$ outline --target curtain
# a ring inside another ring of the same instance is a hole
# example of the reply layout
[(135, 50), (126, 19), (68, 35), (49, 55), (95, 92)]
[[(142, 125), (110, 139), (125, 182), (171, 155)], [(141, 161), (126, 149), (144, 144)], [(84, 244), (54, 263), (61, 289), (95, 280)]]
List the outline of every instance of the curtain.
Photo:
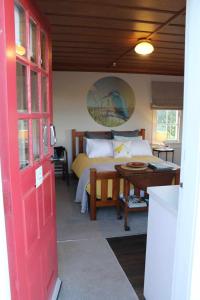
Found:
[(156, 81), (152, 82), (152, 103), (151, 105), (152, 109), (174, 109), (179, 110), (183, 109), (183, 82), (159, 82)]

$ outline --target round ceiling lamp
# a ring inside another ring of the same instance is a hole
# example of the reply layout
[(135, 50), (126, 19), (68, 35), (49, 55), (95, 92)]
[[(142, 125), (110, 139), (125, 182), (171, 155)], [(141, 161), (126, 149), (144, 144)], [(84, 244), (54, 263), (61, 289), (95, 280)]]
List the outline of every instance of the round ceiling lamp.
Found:
[(154, 47), (151, 42), (152, 41), (146, 40), (140, 40), (136, 45), (134, 49), (136, 53), (140, 54), (141, 55), (146, 55), (150, 54), (154, 51)]

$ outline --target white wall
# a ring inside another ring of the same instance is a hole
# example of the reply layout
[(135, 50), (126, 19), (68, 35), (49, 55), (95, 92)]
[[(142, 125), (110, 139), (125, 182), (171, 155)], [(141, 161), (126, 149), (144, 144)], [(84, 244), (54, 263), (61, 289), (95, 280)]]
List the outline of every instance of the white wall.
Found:
[[(182, 77), (171, 76), (153, 75), (128, 74), (120, 73), (110, 74), (112, 73), (82, 72), (63, 72), (55, 71), (53, 74), (53, 97), (54, 119), (54, 123), (56, 127), (57, 137), (57, 144), (65, 146), (68, 151), (69, 159), (71, 162), (71, 129), (84, 130), (110, 130), (110, 128), (105, 127), (96, 123), (89, 114), (87, 110), (86, 98), (89, 88), (99, 79), (106, 76), (116, 76), (126, 81), (134, 90), (136, 102), (135, 111), (129, 120), (124, 124), (114, 128), (118, 130), (129, 130), (141, 128), (146, 128), (146, 137), (151, 143), (152, 133), (152, 111), (150, 107), (151, 101), (151, 80), (170, 81), (183, 81)], [(180, 161), (179, 152), (175, 155), (177, 164)]]

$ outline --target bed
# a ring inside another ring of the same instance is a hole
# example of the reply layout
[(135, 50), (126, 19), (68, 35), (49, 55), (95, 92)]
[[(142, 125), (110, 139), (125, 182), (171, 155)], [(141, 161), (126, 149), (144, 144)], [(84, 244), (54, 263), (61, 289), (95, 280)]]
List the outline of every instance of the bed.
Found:
[[(120, 193), (123, 193), (124, 188), (124, 184), (123, 180), (119, 178), (119, 176), (114, 167), (117, 164), (129, 162), (133, 161), (154, 162), (158, 162), (162, 160), (152, 155), (150, 156), (137, 156), (124, 158), (124, 157), (119, 158), (107, 157), (88, 158), (85, 152), (84, 145), (84, 139), (86, 132), (84, 131), (76, 131), (74, 128), (72, 131), (72, 155), (73, 159), (72, 168), (73, 173), (79, 178), (79, 183), (78, 187), (80, 194), (76, 202), (82, 202), (81, 212), (85, 212), (87, 209), (87, 201), (86, 197), (89, 197), (90, 215), (90, 220), (96, 220), (96, 211), (98, 207), (115, 206), (118, 213), (119, 207), (119, 197)], [(145, 129), (141, 129), (138, 134), (143, 139), (145, 139)], [(110, 132), (98, 132), (98, 134), (105, 136), (110, 134)], [(85, 195), (81, 201), (82, 193), (85, 193)], [(175, 183), (178, 181), (177, 176)], [(131, 189), (131, 186), (128, 188)]]

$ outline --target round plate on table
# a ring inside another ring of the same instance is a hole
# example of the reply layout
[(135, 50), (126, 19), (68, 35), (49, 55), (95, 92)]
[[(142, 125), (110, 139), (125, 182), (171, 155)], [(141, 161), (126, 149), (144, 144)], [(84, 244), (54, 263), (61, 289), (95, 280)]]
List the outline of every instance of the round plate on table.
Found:
[(127, 167), (135, 169), (141, 169), (142, 168), (143, 169), (147, 167), (147, 164), (143, 162), (130, 162), (126, 164)]

